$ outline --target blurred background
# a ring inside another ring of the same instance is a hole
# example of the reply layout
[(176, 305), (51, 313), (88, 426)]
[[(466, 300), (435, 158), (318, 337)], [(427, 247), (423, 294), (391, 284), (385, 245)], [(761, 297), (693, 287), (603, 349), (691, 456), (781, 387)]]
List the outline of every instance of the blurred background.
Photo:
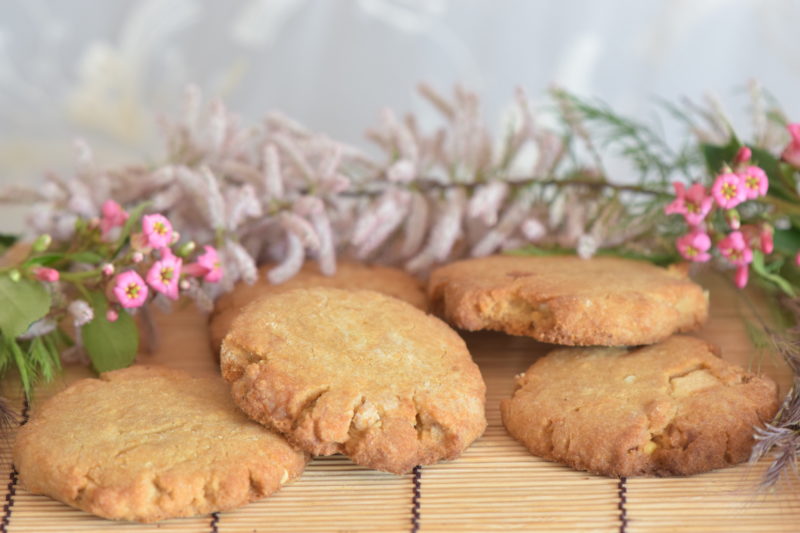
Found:
[[(755, 78), (780, 101), (789, 117), (800, 120), (800, 44), (797, 39), (800, 0), (233, 0), (222, 2), (181, 0), (0, 0), (0, 185), (34, 180), (47, 171), (70, 173), (74, 158), (72, 138), (87, 138), (101, 163), (154, 161), (160, 156), (157, 115), (179, 113), (185, 84), (196, 83), (207, 96), (219, 96), (247, 122), (255, 124), (269, 110), (278, 110), (335, 138), (367, 147), (362, 131), (376, 123), (382, 107), (414, 112), (424, 119), (434, 113), (414, 91), (418, 82), (426, 81), (444, 93), (458, 82), (483, 95), (485, 117), (497, 125), (518, 84), (534, 101), (543, 99), (546, 89), (555, 83), (581, 95), (598, 97), (621, 112), (643, 119), (655, 117), (658, 99), (701, 98), (708, 90), (719, 96), (737, 126), (747, 129), (747, 82)], [(23, 231), (23, 210), (0, 205), (0, 233)]]

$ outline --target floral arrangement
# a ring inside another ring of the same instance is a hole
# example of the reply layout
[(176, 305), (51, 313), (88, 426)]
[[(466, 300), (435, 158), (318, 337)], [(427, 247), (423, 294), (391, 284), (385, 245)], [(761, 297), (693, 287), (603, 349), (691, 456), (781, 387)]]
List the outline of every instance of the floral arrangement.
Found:
[(100, 217), (90, 219), (76, 218), (72, 239), (55, 244), (49, 234), (40, 235), (32, 244), (26, 257), (16, 264), (0, 269), (0, 362), (4, 371), (9, 365), (17, 368), (25, 395), (29, 396), (37, 378), (48, 380), (60, 369), (62, 359), (84, 359), (100, 372), (131, 365), (138, 350), (139, 332), (132, 315), (139, 310), (149, 326), (148, 302), (156, 301), (162, 303), (177, 300), (180, 294), (202, 294), (200, 286), (218, 282), (223, 274), (216, 250), (209, 245), (193, 262), (184, 263), (196, 251), (193, 241), (181, 243), (169, 220), (161, 214), (143, 214), (149, 205), (144, 202), (128, 213), (112, 199), (102, 204)]
[[(134, 340), (118, 355), (100, 357), (93, 328), (127, 328), (131, 337), (137, 336), (127, 311), (139, 308), (146, 323), (148, 297), (166, 303), (183, 291), (207, 310), (215, 296), (240, 280), (254, 282), (258, 264), (272, 264), (266, 276), (275, 284), (291, 278), (308, 258), (318, 261), (322, 273), (333, 274), (338, 256), (396, 265), (421, 275), (437, 264), (463, 257), (496, 253), (614, 255), (665, 264), (683, 260), (729, 272), (739, 288), (754, 280), (771, 298), (785, 323), (777, 325), (762, 319), (752, 332), (782, 355), (799, 377), (800, 351), (795, 325), (800, 311), (798, 253), (800, 246), (800, 124), (790, 124), (767, 94), (752, 83), (753, 141), (742, 143), (715, 99), (703, 106), (687, 101), (682, 105), (663, 104), (670, 116), (686, 126), (697, 139), (676, 145), (666, 142), (653, 126), (618, 115), (604, 105), (555, 89), (545, 105), (534, 108), (520, 89), (499, 135), (492, 135), (475, 94), (457, 87), (449, 99), (423, 84), (419, 91), (443, 117), (440, 127), (424, 131), (416, 117), (385, 110), (378, 125), (366, 133), (383, 154), (377, 157), (308, 129), (282, 114), (271, 114), (259, 126), (247, 126), (217, 101), (203, 107), (199, 90), (190, 87), (180, 120), (164, 120), (165, 154), (160, 164), (101, 169), (85, 142), (77, 142), (77, 169), (71, 176), (48, 175), (41, 186), (0, 191), (0, 200), (32, 203), (31, 227), (59, 243), (53, 252), (45, 236), (35, 242), (29, 259), (0, 273), (0, 299), (39, 302), (10, 327), (5, 305), (0, 305), (0, 325), (5, 345), (1, 362), (14, 362), (47, 377), (57, 368), (59, 348), (71, 341), (50, 326), (70, 315), (81, 334), (75, 339), (98, 370), (129, 364), (136, 349)], [(800, 441), (800, 377), (776, 419), (760, 435), (754, 458), (774, 450), (778, 455), (766, 479), (771, 483), (795, 460)], [(192, 263), (186, 264), (195, 242), (214, 243)], [(172, 232), (170, 221), (182, 229), (183, 245)], [(141, 217), (141, 232), (131, 233), (146, 208), (152, 214)], [(127, 214), (121, 206), (138, 205)]]

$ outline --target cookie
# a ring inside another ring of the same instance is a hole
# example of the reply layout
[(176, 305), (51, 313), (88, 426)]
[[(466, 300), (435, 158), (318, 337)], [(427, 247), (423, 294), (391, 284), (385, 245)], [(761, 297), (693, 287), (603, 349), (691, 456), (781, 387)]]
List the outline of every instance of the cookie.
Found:
[(427, 300), (422, 282), (400, 269), (349, 262), (338, 262), (336, 274), (328, 277), (319, 272), (317, 263), (307, 262), (296, 276), (279, 285), (273, 285), (266, 278), (266, 273), (273, 265), (264, 266), (260, 269), (258, 281), (252, 285), (242, 282), (238, 283), (232, 291), (220, 297), (217, 301), (209, 322), (211, 342), (214, 353), (218, 353), (222, 340), (227, 333), (235, 317), (245, 305), (265, 295), (302, 287), (321, 286), (345, 289), (361, 289), (374, 290), (408, 302), (423, 311), (427, 311)]
[(538, 360), (517, 381), (517, 388), (512, 398), (501, 401), (502, 420), (509, 433), (528, 448), (532, 454), (566, 464), (576, 469), (612, 476), (661, 475), (689, 475), (735, 464), (748, 459), (753, 443), (754, 427), (770, 419), (778, 409), (777, 386), (770, 379), (754, 375), (718, 357), (705, 341), (686, 336), (674, 336), (659, 344), (637, 348), (568, 348), (556, 350)]
[(526, 257), (518, 256), (492, 256), (453, 263), (435, 270), (431, 275), (428, 290), (430, 302), (435, 311), (452, 325), (468, 330), (490, 329), (530, 337), (545, 342), (574, 346), (615, 346), (649, 344), (660, 341), (677, 332), (697, 329), (707, 318), (708, 299), (702, 288), (689, 280), (685, 272), (678, 269), (663, 269), (644, 262), (615, 258), (601, 257), (585, 260), (575, 256)]
[(251, 421), (237, 409), (230, 397), (227, 384), (219, 378), (194, 378), (181, 371), (158, 367), (135, 366), (77, 382), (47, 401), (19, 431), (12, 455), (22, 485), (33, 493), (48, 495), (65, 503), (105, 518), (151, 522), (174, 517), (184, 517), (231, 509), (271, 494), (303, 471), (308, 456), (291, 447), (284, 438)]
[(410, 471), (414, 466), (456, 457), (485, 430), (485, 384), (462, 339), (443, 322), (398, 299), (375, 292), (316, 287), (282, 292), (256, 301), (245, 308), (222, 343), (221, 360), (222, 375), (232, 384), (232, 394), (238, 406), (253, 419), (277, 429), (300, 448), (314, 455), (346, 454), (357, 464), (398, 474)]

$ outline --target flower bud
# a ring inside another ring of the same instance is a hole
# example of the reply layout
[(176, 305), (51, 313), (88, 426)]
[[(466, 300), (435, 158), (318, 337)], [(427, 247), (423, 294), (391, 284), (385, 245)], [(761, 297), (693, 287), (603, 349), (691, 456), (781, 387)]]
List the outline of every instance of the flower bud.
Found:
[(733, 209), (730, 209), (725, 212), (725, 219), (729, 227), (734, 230), (738, 230), (741, 226), (741, 219), (739, 214), (737, 210)]
[(19, 270), (15, 269), (14, 269), (9, 272), (9, 277), (12, 281), (16, 282), (20, 281), (21, 277)]
[(177, 255), (184, 258), (190, 255), (196, 249), (196, 245), (194, 241), (190, 241), (178, 247)]
[(32, 246), (32, 250), (36, 252), (42, 252), (48, 249), (53, 240), (49, 234), (42, 234), (34, 240)]

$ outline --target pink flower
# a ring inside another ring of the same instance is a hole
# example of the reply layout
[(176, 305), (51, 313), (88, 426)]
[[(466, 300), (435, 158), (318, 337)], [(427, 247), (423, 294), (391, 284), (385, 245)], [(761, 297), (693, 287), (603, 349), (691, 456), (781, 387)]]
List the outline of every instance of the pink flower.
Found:
[(114, 295), (123, 308), (133, 308), (142, 306), (146, 300), (148, 295), (148, 289), (140, 275), (136, 271), (129, 270), (116, 276), (112, 290)]
[(786, 162), (795, 167), (800, 169), (800, 123), (793, 123), (786, 126), (792, 138), (789, 144), (785, 148), (782, 154), (782, 159)]
[(682, 214), (689, 225), (695, 226), (701, 223), (709, 213), (713, 205), (713, 198), (707, 194), (704, 187), (699, 184), (693, 184), (687, 191), (683, 183), (675, 182), (673, 184), (675, 190), (676, 198), (674, 201), (665, 207), (665, 214)]
[(150, 247), (158, 249), (166, 247), (171, 244), (173, 236), (173, 230), (171, 224), (167, 218), (160, 214), (144, 215), (142, 222), (142, 227), (147, 243)]
[(800, 267), (800, 251), (798, 251), (795, 257), (795, 262), (796, 266)]
[(718, 243), (718, 247), (721, 253), (732, 263), (738, 266), (747, 265), (752, 262), (753, 253), (744, 238), (744, 235), (739, 231), (732, 232)]
[(105, 263), (102, 267), (102, 271), (104, 275), (109, 276), (113, 275), (113, 274), (115, 270), (114, 265), (110, 263)]
[(764, 170), (756, 166), (749, 166), (738, 173), (747, 199), (752, 199), (766, 195), (769, 183), (768, 178)]
[(149, 270), (146, 276), (147, 283), (156, 291), (165, 294), (169, 299), (176, 300), (178, 297), (178, 286), (182, 265), (182, 260), (169, 253), (164, 255), (162, 258), (154, 263)]
[(771, 254), (774, 249), (774, 242), (773, 237), (774, 231), (771, 225), (765, 224), (761, 229), (759, 236), (760, 244), (761, 251), (765, 254)]
[(99, 223), (103, 235), (106, 235), (112, 228), (124, 225), (130, 215), (116, 202), (110, 199), (104, 202), (101, 208), (102, 217)]
[(223, 272), (217, 251), (213, 247), (206, 245), (204, 254), (200, 255), (195, 263), (187, 265), (186, 272), (190, 275), (197, 277), (203, 277), (205, 281), (212, 282), (217, 282), (223, 277)]
[(734, 279), (737, 287), (741, 289), (747, 285), (749, 276), (749, 268), (747, 264), (741, 265), (737, 268)]
[(747, 199), (745, 189), (738, 174), (728, 172), (719, 175), (712, 186), (711, 191), (713, 197), (719, 206), (726, 209), (730, 209), (735, 207)]
[(38, 267), (33, 270), (34, 275), (39, 281), (50, 282), (54, 282), (58, 281), (60, 277), (60, 273), (56, 270), (51, 268), (45, 267)]
[(744, 163), (749, 162), (752, 156), (751, 150), (746, 146), (742, 146), (737, 153), (734, 161), (736, 164), (740, 164)]
[(701, 231), (696, 230), (677, 239), (677, 247), (681, 255), (687, 260), (695, 262), (707, 262), (711, 257), (707, 252), (711, 246), (711, 241), (709, 236), (705, 233)]
[(114, 322), (118, 319), (118, 315), (119, 316), (117, 311), (113, 309), (109, 309), (106, 313), (106, 319), (110, 322)]

